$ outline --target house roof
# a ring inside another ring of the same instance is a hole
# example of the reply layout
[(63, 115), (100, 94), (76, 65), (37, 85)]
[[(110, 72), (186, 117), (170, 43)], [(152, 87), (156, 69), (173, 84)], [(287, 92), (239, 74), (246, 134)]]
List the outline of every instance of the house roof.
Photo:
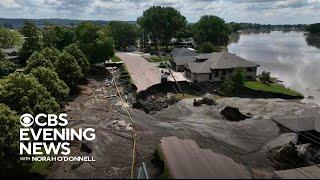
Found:
[(9, 48), (3, 49), (1, 48), (2, 51), (8, 54), (11, 53), (19, 51), (18, 50), (18, 48)]
[(210, 73), (211, 71), (210, 66), (212, 62), (207, 60), (208, 61), (201, 62), (197, 62), (187, 63), (185, 67), (191, 71), (191, 72), (196, 73)]
[(196, 56), (197, 54), (195, 51), (188, 48), (174, 48), (170, 54), (171, 57), (186, 56)]
[(212, 66), (211, 64), (211, 69), (228, 69), (242, 67), (257, 67), (258, 65), (249, 61), (245, 59), (225, 51), (218, 53), (212, 53), (212, 55), (209, 59), (213, 61)]
[(219, 179), (232, 179), (236, 178), (243, 179), (247, 179), (251, 177), (245, 166), (224, 155), (215, 153), (212, 150), (200, 148), (198, 144), (195, 141), (186, 139), (187, 140), (180, 139), (176, 137), (163, 137), (160, 141), (160, 148), (167, 166), (170, 174), (173, 179), (183, 179), (187, 178), (194, 179), (210, 179), (214, 178)]
[(173, 62), (177, 65), (184, 65), (188, 63), (193, 62), (197, 59), (196, 58), (195, 56), (175, 56), (177, 57), (173, 57)]
[(212, 68), (213, 69), (230, 69), (242, 67), (244, 68), (247, 67), (257, 67), (258, 65), (247, 60), (225, 51), (221, 52), (217, 52), (206, 54), (202, 54), (198, 56), (196, 56), (196, 58), (201, 59), (207, 59), (206, 61), (202, 62), (197, 62), (187, 63), (186, 68), (195, 73), (210, 73)]

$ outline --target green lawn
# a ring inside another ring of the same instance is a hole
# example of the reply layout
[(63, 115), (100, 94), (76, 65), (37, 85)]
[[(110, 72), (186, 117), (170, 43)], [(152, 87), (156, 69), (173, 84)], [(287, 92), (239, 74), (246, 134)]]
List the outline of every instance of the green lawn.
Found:
[(122, 60), (118, 57), (115, 55), (111, 58), (112, 62), (121, 62)]
[(151, 59), (151, 62), (166, 62), (170, 60), (170, 57), (168, 56), (155, 56), (151, 57), (150, 61)]
[(268, 92), (279, 93), (292, 96), (301, 96), (301, 94), (291, 89), (290, 89), (278, 84), (265, 84), (260, 82), (252, 81), (249, 81), (245, 82), (245, 87), (255, 90), (258, 90)]
[(31, 173), (35, 173), (45, 177), (48, 173), (49, 173), (52, 162), (48, 161), (34, 161), (36, 162), (32, 162), (31, 168), (30, 171)]
[(176, 98), (181, 100), (184, 99), (190, 99), (199, 98), (199, 96), (190, 94), (183, 93), (185, 94), (175, 94), (175, 96)]

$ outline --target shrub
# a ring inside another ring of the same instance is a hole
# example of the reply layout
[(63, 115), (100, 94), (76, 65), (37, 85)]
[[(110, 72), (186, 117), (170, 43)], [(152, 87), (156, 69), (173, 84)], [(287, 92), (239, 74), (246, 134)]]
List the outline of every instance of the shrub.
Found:
[(206, 43), (202, 43), (199, 48), (199, 52), (202, 53), (211, 53), (215, 51), (216, 50), (214, 46), (211, 42), (204, 42)]
[(271, 75), (270, 74), (272, 73), (264, 71), (261, 73), (262, 74), (258, 76), (258, 78), (261, 82), (265, 84), (270, 83), (272, 82)]

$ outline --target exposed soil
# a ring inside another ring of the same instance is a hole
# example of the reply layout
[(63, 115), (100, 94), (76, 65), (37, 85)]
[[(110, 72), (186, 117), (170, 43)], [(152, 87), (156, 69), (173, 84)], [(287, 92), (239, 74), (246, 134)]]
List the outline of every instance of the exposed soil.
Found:
[[(141, 110), (128, 108), (136, 124), (137, 134), (138, 138), (137, 143), (137, 157), (135, 174), (142, 162), (145, 162), (150, 172), (151, 177), (159, 177), (159, 170), (156, 165), (151, 160), (154, 159), (154, 152), (162, 137), (171, 136), (176, 136), (182, 139), (191, 139), (196, 141), (201, 147), (211, 149), (215, 152), (224, 154), (243, 164), (250, 169), (255, 168), (251, 171), (255, 177), (269, 176), (274, 169), (273, 164), (267, 157), (267, 151), (275, 147), (289, 143), (294, 137), (294, 133), (287, 133), (281, 134), (278, 125), (271, 120), (272, 117), (281, 117), (292, 115), (300, 114), (309, 109), (316, 108), (296, 101), (275, 99), (271, 100), (261, 99), (231, 98), (222, 98), (217, 100), (217, 105), (212, 106), (204, 105), (196, 107), (193, 106), (193, 99), (188, 99), (182, 100), (172, 105), (153, 114), (148, 114)], [(49, 178), (130, 178), (132, 151), (131, 130), (117, 128), (111, 125), (115, 122), (124, 121), (127, 125), (130, 121), (122, 107), (119, 98), (106, 98), (110, 94), (115, 94), (115, 90), (113, 86), (107, 87), (103, 85), (105, 74), (104, 78), (92, 77), (88, 78), (88, 84), (81, 85), (82, 92), (72, 100), (65, 109), (70, 122), (68, 127), (93, 127), (96, 131), (96, 139), (81, 151), (81, 144), (72, 148), (72, 154), (78, 154), (85, 153), (93, 156), (96, 162), (87, 163), (89, 162), (80, 163), (64, 162), (54, 163)], [(252, 117), (243, 121), (235, 122), (226, 121), (219, 112), (227, 106), (237, 107), (243, 113), (250, 113)]]

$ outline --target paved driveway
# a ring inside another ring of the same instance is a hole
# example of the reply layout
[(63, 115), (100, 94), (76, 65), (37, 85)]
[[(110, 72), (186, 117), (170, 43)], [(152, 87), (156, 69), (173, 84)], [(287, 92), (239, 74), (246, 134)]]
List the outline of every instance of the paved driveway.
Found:
[[(137, 92), (140, 92), (145, 90), (154, 85), (161, 83), (161, 73), (160, 69), (150, 62), (138, 55), (136, 54), (119, 52), (115, 54), (121, 59), (122, 59), (127, 68), (130, 75), (133, 81), (137, 88)], [(174, 75), (177, 81), (184, 81), (187, 79), (184, 79), (182, 73), (178, 74), (174, 73)], [(168, 80), (173, 82), (173, 78), (169, 77)]]

